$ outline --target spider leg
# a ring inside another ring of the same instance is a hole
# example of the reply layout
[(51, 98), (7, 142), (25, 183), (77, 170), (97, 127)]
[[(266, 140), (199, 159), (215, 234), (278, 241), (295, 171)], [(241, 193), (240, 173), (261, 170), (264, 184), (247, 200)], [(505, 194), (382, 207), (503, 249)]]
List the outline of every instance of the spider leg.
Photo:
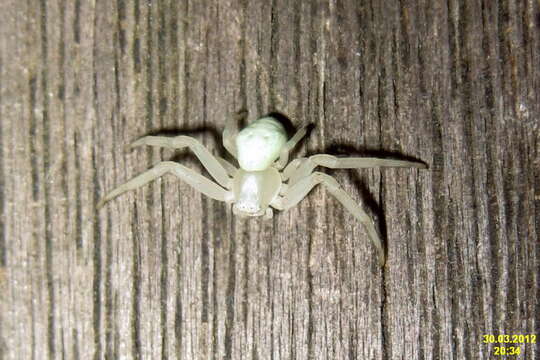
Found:
[(279, 197), (271, 203), (272, 207), (281, 210), (287, 210), (297, 204), (318, 184), (323, 184), (327, 189), (365, 228), (372, 243), (376, 248), (378, 252), (379, 262), (380, 266), (383, 266), (385, 262), (385, 253), (383, 243), (374, 222), (361, 206), (354, 201), (340, 186), (334, 178), (323, 173), (317, 172), (298, 180), (294, 185), (290, 186), (282, 197)]
[(171, 173), (186, 182), (198, 191), (211, 198), (222, 201), (231, 202), (233, 196), (232, 192), (224, 189), (207, 178), (188, 168), (180, 164), (169, 161), (165, 161), (160, 163), (107, 193), (103, 199), (98, 203), (97, 208), (100, 209), (105, 203), (122, 194), (128, 191), (136, 189), (162, 176), (167, 173)]
[(390, 167), (407, 167), (424, 169), (428, 167), (422, 162), (399, 160), (370, 157), (344, 157), (342, 158), (326, 154), (319, 154), (305, 158), (297, 159), (289, 164), (283, 171), (282, 176), (284, 180), (289, 179), (289, 185), (309, 175), (317, 166), (321, 166), (329, 168), (338, 169), (367, 168)]
[(265, 220), (269, 220), (273, 218), (273, 211), (269, 206), (266, 210), (264, 217)]
[(275, 167), (279, 170), (283, 169), (287, 165), (289, 157), (290, 152), (306, 134), (307, 132), (308, 125), (304, 125), (295, 133), (291, 139), (285, 144), (280, 153), (280, 157), (278, 159), (275, 163)]
[(187, 147), (195, 154), (202, 164), (214, 179), (221, 185), (229, 189), (231, 185), (231, 180), (228, 175), (227, 171), (221, 163), (211, 154), (209, 150), (200, 143), (197, 139), (187, 136), (180, 135), (182, 136), (171, 137), (157, 136), (146, 136), (137, 140), (130, 145), (131, 148), (143, 145), (179, 149)]
[(237, 113), (231, 117), (226, 121), (226, 125), (222, 137), (223, 145), (230, 154), (237, 158), (236, 137), (239, 131), (238, 127), (238, 123), (246, 118), (248, 114), (247, 110), (244, 110)]
[(238, 169), (235, 166), (225, 159), (219, 156), (215, 156), (219, 163), (224, 167), (227, 172), (229, 176), (234, 177), (235, 174)]

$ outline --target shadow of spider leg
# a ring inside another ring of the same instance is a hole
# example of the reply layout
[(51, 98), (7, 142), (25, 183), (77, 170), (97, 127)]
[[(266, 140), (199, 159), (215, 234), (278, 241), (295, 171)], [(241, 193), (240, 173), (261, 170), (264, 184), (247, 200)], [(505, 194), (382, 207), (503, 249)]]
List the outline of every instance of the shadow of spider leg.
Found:
[(107, 202), (120, 195), (128, 191), (137, 189), (169, 172), (189, 184), (196, 190), (211, 198), (222, 201), (231, 202), (233, 197), (232, 192), (224, 189), (215, 183), (191, 169), (177, 163), (169, 161), (165, 161), (160, 163), (107, 193), (103, 199), (97, 204), (97, 209), (103, 207)]
[(382, 267), (385, 262), (385, 252), (381, 238), (372, 219), (359, 204), (358, 204), (344, 191), (333, 177), (323, 173), (317, 172), (298, 180), (284, 192), (283, 196), (274, 201), (271, 205), (280, 210), (287, 210), (296, 205), (307, 196), (310, 191), (318, 184), (323, 184), (326, 188), (365, 228), (371, 241), (376, 248), (378, 253), (379, 263)]

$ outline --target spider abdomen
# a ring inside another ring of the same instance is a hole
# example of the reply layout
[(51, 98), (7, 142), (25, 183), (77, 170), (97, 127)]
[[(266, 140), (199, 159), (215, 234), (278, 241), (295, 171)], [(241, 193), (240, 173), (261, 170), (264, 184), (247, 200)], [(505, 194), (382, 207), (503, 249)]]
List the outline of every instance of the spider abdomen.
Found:
[(238, 133), (236, 137), (236, 145), (238, 154), (238, 161), (241, 168), (247, 171), (262, 171), (270, 167), (275, 160), (279, 157), (281, 150), (287, 141), (287, 135), (282, 123), (271, 117), (265, 117), (255, 121)]

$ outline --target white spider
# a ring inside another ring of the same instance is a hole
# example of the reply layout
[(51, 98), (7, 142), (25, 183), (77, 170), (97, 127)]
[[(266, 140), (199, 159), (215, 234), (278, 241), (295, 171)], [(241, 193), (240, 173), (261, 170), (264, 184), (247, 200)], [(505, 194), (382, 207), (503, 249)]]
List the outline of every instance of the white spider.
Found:
[(256, 120), (239, 132), (235, 123), (248, 114), (244, 112), (227, 121), (223, 136), (223, 146), (238, 160), (240, 170), (221, 157), (214, 156), (196, 139), (186, 136), (167, 137), (157, 136), (146, 136), (132, 143), (131, 147), (145, 145), (178, 149), (186, 147), (191, 149), (218, 184), (182, 165), (171, 161), (162, 162), (109, 192), (97, 205), (98, 210), (108, 201), (127, 191), (136, 189), (169, 172), (183, 180), (200, 192), (211, 198), (233, 204), (233, 213), (240, 216), (259, 216), (272, 217), (272, 209), (287, 210), (297, 204), (318, 184), (323, 184), (332, 195), (363, 224), (372, 242), (377, 249), (380, 264), (384, 266), (385, 258), (384, 247), (374, 222), (368, 215), (339, 185), (333, 177), (320, 172), (313, 172), (314, 167), (343, 168), (403, 167), (427, 168), (424, 163), (369, 157), (349, 157), (341, 158), (325, 154), (320, 154), (294, 160), (288, 163), (289, 153), (306, 134), (306, 125), (297, 131), (291, 139), (287, 140), (286, 132), (282, 124), (273, 117), (266, 117)]

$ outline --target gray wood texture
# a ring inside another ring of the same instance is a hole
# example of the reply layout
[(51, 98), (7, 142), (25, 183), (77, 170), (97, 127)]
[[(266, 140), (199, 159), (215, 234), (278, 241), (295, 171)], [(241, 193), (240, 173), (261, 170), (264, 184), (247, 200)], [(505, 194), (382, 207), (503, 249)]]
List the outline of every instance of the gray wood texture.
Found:
[[(266, 1), (1, 0), (0, 11), (0, 359), (493, 359), (496, 344), (485, 344), (483, 335), (540, 334), (540, 164), (539, 160), (540, 74), (540, 3), (536, 0)], [(249, 110), (251, 120), (275, 110), (287, 115), (295, 127), (308, 122), (316, 126), (293, 156), (320, 153), (377, 155), (426, 161), (430, 170), (329, 170), (353, 197), (377, 216), (388, 245), (388, 262), (381, 270), (364, 229), (322, 188), (317, 188), (299, 206), (270, 220), (236, 218), (225, 204), (210, 200), (169, 176), (115, 200), (97, 214), (94, 208), (103, 193), (162, 160), (172, 159), (202, 171), (200, 164), (189, 152), (149, 149), (126, 151), (125, 145), (144, 134), (191, 134), (216, 153), (223, 153), (220, 137), (227, 116), (243, 108)], [(519, 359), (540, 359), (538, 344), (502, 344), (520, 346)]]

